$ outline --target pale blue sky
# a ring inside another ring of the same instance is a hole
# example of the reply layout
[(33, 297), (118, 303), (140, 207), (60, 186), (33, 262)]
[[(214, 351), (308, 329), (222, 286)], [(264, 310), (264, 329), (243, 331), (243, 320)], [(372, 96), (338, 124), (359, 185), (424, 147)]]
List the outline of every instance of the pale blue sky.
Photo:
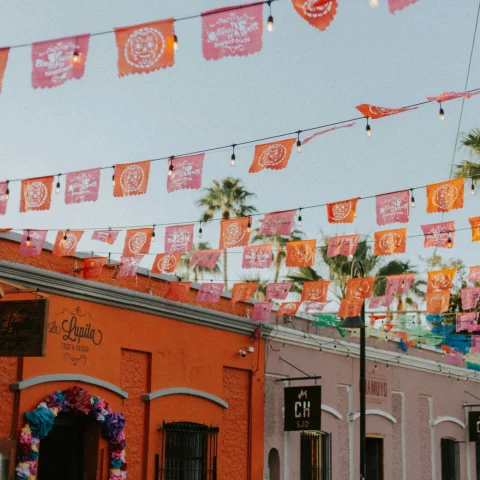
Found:
[[(313, 28), (296, 14), (290, 0), (278, 0), (272, 6), (276, 28), (274, 33), (265, 32), (262, 52), (245, 58), (229, 58), (214, 62), (204, 60), (201, 51), (201, 20), (196, 19), (175, 24), (180, 46), (174, 67), (147, 75), (117, 78), (117, 55), (114, 34), (91, 38), (85, 77), (54, 89), (32, 90), (30, 47), (12, 50), (0, 98), (2, 122), (0, 149), (1, 179), (32, 177), (184, 153), (357, 117), (356, 105), (364, 102), (393, 108), (424, 100), (425, 96), (464, 89), (478, 0), (463, 0), (453, 8), (451, 0), (423, 0), (391, 16), (386, 0), (376, 9), (369, 8), (368, 0), (341, 0), (336, 19), (324, 33)], [(230, 168), (230, 150), (205, 156), (203, 185), (228, 175), (239, 176), (257, 196), (255, 203), (260, 212), (275, 211), (381, 193), (448, 179), (462, 100), (445, 102), (446, 122), (439, 122), (437, 104), (428, 105), (416, 111), (372, 122), (372, 139), (365, 137), (365, 123), (323, 136), (308, 145), (300, 156), (294, 151), (287, 170), (247, 174), (253, 155), (253, 146), (238, 149), (236, 169)], [(1, 1), (0, 45), (10, 45), (96, 31), (171, 17), (180, 17), (241, 2), (221, 0), (170, 1), (86, 0), (81, 3), (65, 0)], [(65, 206), (62, 195), (54, 196), (51, 211), (18, 214), (20, 183), (11, 184), (11, 198), (7, 215), (0, 219), (1, 226), (49, 229), (181, 222), (199, 219), (200, 212), (193, 204), (200, 195), (197, 191), (166, 192), (167, 162), (153, 163), (146, 196), (114, 199), (111, 192), (111, 170), (103, 171), (99, 202)], [(374, 199), (360, 202), (355, 224), (339, 227), (327, 224), (325, 208), (306, 210), (303, 215), (307, 237), (315, 238), (322, 229), (326, 234), (369, 233), (382, 229), (375, 225)], [(462, 257), (468, 265), (480, 264), (479, 245), (470, 243), (470, 232), (459, 232), (454, 249), (445, 255)], [(441, 221), (441, 215), (426, 215), (424, 191), (416, 191), (417, 208), (412, 212), (407, 234), (421, 234), (420, 225)], [(445, 215), (445, 220), (455, 219), (457, 228), (468, 227), (468, 217), (480, 215), (480, 198), (467, 195), (465, 209)], [(480, 95), (465, 102), (461, 131), (479, 126), (480, 100)], [(479, 39), (477, 35), (468, 89), (480, 87)], [(416, 262), (419, 254), (427, 255), (422, 237), (407, 241), (408, 256)], [(204, 239), (218, 246), (219, 223), (204, 226)], [(240, 253), (231, 253), (229, 277), (236, 281), (240, 275)], [(90, 241), (86, 233), (79, 250), (107, 251), (104, 244)], [(163, 231), (159, 229), (151, 252), (163, 251)], [(111, 251), (122, 252), (124, 236), (120, 236)], [(150, 266), (154, 256), (146, 257), (141, 266)], [(466, 158), (466, 152), (458, 151), (455, 159)], [(49, 233), (48, 240), (53, 241), (56, 233)]]

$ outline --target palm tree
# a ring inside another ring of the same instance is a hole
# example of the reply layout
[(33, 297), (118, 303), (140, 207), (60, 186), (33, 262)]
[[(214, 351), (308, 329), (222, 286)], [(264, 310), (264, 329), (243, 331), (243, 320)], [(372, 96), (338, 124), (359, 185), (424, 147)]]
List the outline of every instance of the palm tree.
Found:
[(203, 250), (207, 250), (212, 249), (208, 242), (199, 242), (198, 245), (193, 247), (192, 251), (183, 255), (182, 256), (178, 264), (178, 267), (183, 270), (182, 274), (182, 278), (190, 278), (193, 274), (193, 280), (198, 283), (198, 280), (203, 278), (204, 274), (210, 274), (216, 276), (220, 273), (220, 269), (219, 262), (215, 265), (214, 269), (208, 269), (199, 265), (195, 265), (191, 270), (189, 265), (192, 258), (196, 251)]
[[(214, 180), (211, 187), (204, 189), (205, 195), (196, 202), (197, 206), (204, 208), (201, 218), (201, 222), (209, 222), (214, 218), (215, 214), (220, 213), (223, 220), (227, 220), (233, 217), (244, 217), (256, 212), (258, 210), (252, 205), (247, 204), (255, 195), (245, 189), (241, 180), (237, 178), (228, 177), (220, 181)], [(227, 253), (224, 249), (223, 256), (223, 268), (225, 289), (227, 287)]]
[(272, 244), (272, 247), (277, 251), (274, 255), (274, 267), (275, 269), (274, 282), (277, 282), (284, 262), (286, 258), (286, 244), (289, 242), (301, 240), (305, 235), (302, 231), (295, 229), (291, 232), (290, 236), (286, 237), (281, 235), (264, 235), (259, 233), (257, 228), (250, 243), (263, 244)]
[(301, 293), (304, 282), (312, 281), (323, 280), (322, 276), (312, 267), (305, 268), (299, 268), (295, 270), (286, 276), (287, 280), (293, 282), (291, 292), (297, 293)]
[(473, 177), (480, 178), (480, 128), (475, 128), (462, 137), (461, 142), (461, 146), (466, 147), (469, 151), (470, 160), (462, 160), (455, 168), (455, 178)]

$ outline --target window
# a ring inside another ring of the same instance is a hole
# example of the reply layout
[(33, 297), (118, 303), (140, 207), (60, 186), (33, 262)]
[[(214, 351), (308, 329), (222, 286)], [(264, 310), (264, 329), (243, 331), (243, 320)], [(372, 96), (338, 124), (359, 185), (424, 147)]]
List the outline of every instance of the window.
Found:
[(366, 478), (370, 480), (383, 480), (383, 438), (375, 437), (366, 437)]
[(218, 428), (194, 423), (182, 422), (173, 423), (163, 424), (162, 433), (162, 448), (163, 452), (161, 466), (156, 468), (156, 480), (217, 480), (217, 442)]
[(269, 453), (268, 462), (268, 470), (269, 468), (268, 480), (280, 480), (280, 458), (278, 450), (274, 448), (272, 448)]
[(443, 438), (441, 440), (441, 454), (442, 476), (442, 480), (459, 480), (460, 477), (459, 472), (459, 445), (457, 441), (453, 439)]
[(323, 433), (303, 432), (301, 435), (301, 471), (300, 480), (331, 480), (331, 435)]

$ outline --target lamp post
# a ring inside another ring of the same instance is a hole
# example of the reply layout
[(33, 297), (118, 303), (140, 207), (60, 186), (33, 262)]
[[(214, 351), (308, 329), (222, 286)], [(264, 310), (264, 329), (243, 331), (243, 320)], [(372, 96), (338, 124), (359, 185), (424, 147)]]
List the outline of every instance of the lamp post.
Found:
[[(360, 480), (366, 480), (366, 419), (365, 415), (366, 405), (366, 358), (365, 319), (365, 301), (363, 301), (360, 317), (346, 317), (339, 327), (349, 329), (360, 329)], [(364, 269), (362, 263), (357, 260), (353, 260), (351, 266), (351, 278), (357, 278), (364, 277)]]

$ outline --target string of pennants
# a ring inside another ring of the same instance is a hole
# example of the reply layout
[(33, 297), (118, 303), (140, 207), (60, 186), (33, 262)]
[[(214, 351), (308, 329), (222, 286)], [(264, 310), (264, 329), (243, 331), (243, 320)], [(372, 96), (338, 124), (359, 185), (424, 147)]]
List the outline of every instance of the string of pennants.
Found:
[[(175, 21), (200, 18), (202, 22), (202, 47), (203, 55), (206, 60), (219, 60), (225, 57), (245, 56), (259, 52), (263, 45), (264, 16), (263, 11), (264, 6), (268, 5), (269, 15), (266, 23), (268, 32), (274, 30), (274, 22), (271, 4), (277, 0), (269, 0), (217, 9), (178, 19), (173, 18), (120, 28), (92, 34), (96, 36), (114, 33), (118, 52), (118, 77), (134, 74), (149, 73), (173, 66), (175, 61), (175, 52), (179, 46), (179, 41), (174, 28)], [(59, 86), (72, 79), (81, 79), (85, 71), (91, 34), (83, 34), (64, 38), (14, 46), (0, 49), (0, 92), (11, 48), (32, 46), (32, 88), (50, 88)], [(337, 12), (338, 0), (292, 0), (294, 10), (308, 23), (319, 30), (324, 30), (331, 24)], [(395, 13), (418, 0), (388, 0), (390, 12)]]
[[(87, 170), (23, 179), (8, 180), (0, 182), (0, 215), (5, 215), (10, 198), (10, 182), (21, 182), (20, 201), (20, 212), (45, 211), (51, 209), (53, 187), (55, 183), (55, 193), (61, 194), (61, 177), (65, 175), (64, 200), (66, 205), (98, 201), (100, 186), (101, 170), (113, 168), (112, 187), (114, 197), (126, 197), (147, 194), (151, 163), (168, 159), (169, 164), (167, 172), (167, 192), (171, 193), (180, 190), (201, 188), (205, 152), (196, 153), (123, 164), (117, 164), (112, 167), (100, 167)], [(331, 128), (315, 127), (296, 131), (297, 137), (256, 145), (253, 160), (248, 172), (255, 173), (265, 169), (281, 170), (287, 167), (293, 147), (296, 144), (298, 154), (302, 152), (302, 147), (321, 135), (337, 130), (354, 126), (350, 120), (333, 123)], [(368, 121), (385, 117), (416, 109), (418, 106), (433, 102), (441, 103), (452, 99), (465, 98), (480, 94), (480, 88), (465, 92), (447, 92), (435, 97), (427, 97), (427, 101), (409, 107), (394, 109), (363, 104), (356, 107), (367, 120), (366, 135), (371, 136), (371, 128)], [(329, 222), (334, 223), (352, 223), (359, 197), (351, 200), (329, 204)], [(452, 188), (459, 190), (457, 186), (443, 185), (434, 198), (430, 195), (428, 209), (429, 213), (439, 210), (447, 211), (449, 199), (445, 200), (444, 188), (449, 196), (452, 192)], [(257, 142), (253, 140), (232, 145), (231, 166), (236, 163), (235, 147)], [(397, 212), (389, 215), (397, 215), (399, 222), (408, 221), (408, 212), (404, 209), (403, 213)], [(460, 201), (463, 206), (463, 196), (458, 192), (455, 196), (455, 201), (452, 208), (460, 208)], [(308, 137), (301, 140), (300, 133), (319, 129)], [(386, 196), (384, 210), (389, 208), (390, 197)], [(291, 134), (283, 133), (269, 138), (278, 138)], [(222, 146), (208, 149), (209, 151), (226, 149)], [(444, 115), (444, 109), (440, 107), (441, 119)], [(413, 196), (413, 191), (422, 187), (410, 187)], [(436, 186), (427, 186), (427, 190)], [(312, 208), (317, 206), (303, 207)]]

